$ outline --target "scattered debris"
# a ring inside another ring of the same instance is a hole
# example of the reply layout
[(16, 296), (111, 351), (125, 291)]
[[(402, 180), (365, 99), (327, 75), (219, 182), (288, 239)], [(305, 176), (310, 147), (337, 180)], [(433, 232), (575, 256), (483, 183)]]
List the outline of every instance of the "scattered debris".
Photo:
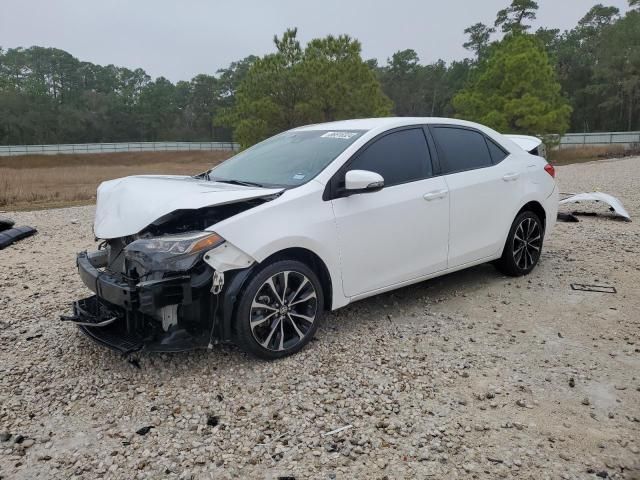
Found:
[[(572, 203), (588, 202), (590, 201), (606, 203), (610, 206), (610, 210), (628, 221), (631, 221), (630, 215), (626, 210), (619, 199), (608, 194), (600, 192), (589, 192), (591, 193), (568, 194), (564, 195), (571, 195), (559, 202), (560, 205)], [(576, 211), (572, 214), (575, 215)]]
[(14, 221), (8, 218), (4, 217), (0, 217), (0, 231), (4, 231), (9, 229), (13, 227), (16, 223)]
[(501, 464), (505, 462), (501, 459), (494, 458), (490, 457), (487, 457), (487, 459), (489, 462)]
[(574, 214), (558, 212), (557, 216), (557, 220), (560, 221), (564, 222), (573, 223), (579, 222), (579, 220)]
[(136, 433), (143, 436), (150, 432), (151, 429), (156, 427), (152, 426), (146, 426), (137, 430)]
[(611, 286), (591, 285), (575, 283), (571, 285), (572, 290), (579, 291), (589, 292), (604, 293), (616, 294), (617, 292), (616, 288)]
[(24, 226), (22, 227), (17, 227), (6, 230), (0, 232), (0, 250), (5, 248), (15, 242), (33, 235), (38, 232), (36, 229), (28, 226)]
[(36, 335), (28, 336), (27, 335), (26, 340), (29, 341), (30, 341), (37, 338), (40, 338), (44, 335), (40, 334), (34, 334)]
[(589, 401), (588, 397), (587, 397), (583, 398), (583, 399), (581, 403), (586, 406), (590, 405), (590, 399)]
[(130, 364), (137, 369), (141, 369), (141, 366), (139, 360), (136, 358), (128, 358), (128, 363)]
[(575, 381), (573, 377), (572, 376), (569, 380), (569, 386), (572, 388), (576, 387), (575, 386)]
[(0, 442), (5, 442), (9, 440), (11, 438), (11, 434), (7, 432), (0, 432)]
[(322, 437), (324, 437), (332, 435), (348, 429), (353, 428), (353, 425), (349, 424), (349, 425), (321, 434)]
[(209, 415), (207, 418), (207, 425), (213, 427), (217, 426), (219, 423), (219, 417), (214, 415)]

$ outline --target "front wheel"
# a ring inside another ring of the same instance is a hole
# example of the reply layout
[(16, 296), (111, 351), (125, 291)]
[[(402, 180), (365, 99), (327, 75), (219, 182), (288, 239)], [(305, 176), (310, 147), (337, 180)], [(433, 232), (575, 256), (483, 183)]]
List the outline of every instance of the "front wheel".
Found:
[(521, 276), (530, 273), (538, 263), (541, 254), (544, 236), (544, 226), (538, 215), (531, 211), (525, 211), (518, 215), (514, 221), (510, 230), (504, 249), (502, 257), (494, 263), (502, 273), (512, 276)]
[(322, 287), (315, 273), (303, 263), (295, 260), (273, 262), (256, 273), (249, 281), (242, 295), (236, 314), (237, 338), (238, 345), (247, 352), (264, 359), (275, 359), (290, 355), (298, 351), (308, 343), (316, 332), (324, 308)]

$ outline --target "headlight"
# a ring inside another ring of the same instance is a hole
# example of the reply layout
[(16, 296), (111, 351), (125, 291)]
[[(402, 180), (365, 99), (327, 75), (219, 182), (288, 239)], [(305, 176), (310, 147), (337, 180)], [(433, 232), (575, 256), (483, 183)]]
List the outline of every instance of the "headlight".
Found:
[(181, 235), (168, 235), (168, 236), (137, 240), (133, 242), (126, 247), (126, 251), (144, 251), (176, 255), (189, 254), (193, 254), (204, 250), (208, 250), (214, 248), (225, 241), (217, 233), (203, 232), (198, 232)]
[(125, 249), (125, 257), (129, 263), (138, 264), (143, 270), (164, 271), (185, 271), (191, 268), (200, 258), (201, 254), (224, 243), (224, 239), (214, 232), (197, 232), (186, 234), (174, 235), (145, 239), (139, 239), (129, 244)]

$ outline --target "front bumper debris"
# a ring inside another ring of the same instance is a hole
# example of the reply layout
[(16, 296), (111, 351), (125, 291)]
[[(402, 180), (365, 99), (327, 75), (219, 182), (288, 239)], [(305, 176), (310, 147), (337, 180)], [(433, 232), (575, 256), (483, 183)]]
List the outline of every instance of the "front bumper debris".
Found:
[[(101, 250), (96, 252), (78, 254), (77, 263), (79, 274), (83, 282), (96, 295), (73, 302), (73, 315), (60, 318), (77, 325), (83, 333), (96, 342), (124, 354), (142, 350), (169, 352), (188, 350), (208, 346), (213, 324), (211, 312), (211, 291), (213, 269), (204, 263), (192, 272), (149, 281), (136, 281), (127, 279), (123, 276), (106, 271), (107, 251)], [(177, 319), (168, 326), (163, 325), (163, 315)]]

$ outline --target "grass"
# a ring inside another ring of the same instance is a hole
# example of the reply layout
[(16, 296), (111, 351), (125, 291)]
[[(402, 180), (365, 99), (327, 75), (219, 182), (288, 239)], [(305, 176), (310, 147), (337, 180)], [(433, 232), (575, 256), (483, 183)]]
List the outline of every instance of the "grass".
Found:
[(33, 155), (10, 157), (0, 157), (0, 210), (31, 210), (89, 204), (95, 202), (96, 187), (103, 181), (131, 175), (148, 174), (177, 174), (192, 175), (203, 172), (230, 156), (231, 152), (221, 151), (199, 152), (144, 152), (64, 155)]

